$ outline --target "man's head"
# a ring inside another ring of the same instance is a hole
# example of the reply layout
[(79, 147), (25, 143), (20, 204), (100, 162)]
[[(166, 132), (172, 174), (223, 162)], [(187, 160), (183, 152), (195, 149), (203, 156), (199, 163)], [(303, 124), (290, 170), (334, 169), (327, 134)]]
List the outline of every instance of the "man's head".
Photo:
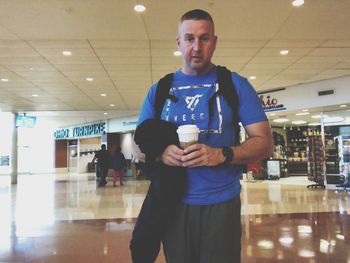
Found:
[(185, 74), (194, 75), (199, 75), (204, 74), (209, 71), (213, 64), (211, 61), (212, 56), (216, 47), (217, 38), (214, 32), (214, 23), (212, 18), (208, 12), (199, 9), (195, 9), (185, 13), (181, 18), (179, 22), (178, 30), (177, 45), (183, 56), (183, 66), (182, 70)]
[(106, 144), (102, 144), (101, 147), (102, 150), (106, 150)]

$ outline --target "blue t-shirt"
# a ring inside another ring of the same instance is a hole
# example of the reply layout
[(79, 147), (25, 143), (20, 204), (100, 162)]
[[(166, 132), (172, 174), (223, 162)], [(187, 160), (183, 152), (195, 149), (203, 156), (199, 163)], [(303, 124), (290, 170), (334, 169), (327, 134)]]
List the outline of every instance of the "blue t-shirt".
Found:
[[(179, 99), (175, 102), (168, 98), (164, 104), (161, 119), (169, 121), (179, 126), (186, 124), (195, 124), (200, 128), (199, 143), (215, 147), (233, 146), (235, 142), (234, 126), (232, 123), (232, 110), (221, 95), (214, 99), (213, 114), (211, 120), (209, 117), (209, 106), (208, 101), (218, 89), (216, 67), (213, 67), (206, 75), (196, 76), (190, 76), (186, 75), (180, 70), (175, 72), (170, 93)], [(187, 168), (188, 182), (188, 188), (184, 199), (184, 203), (194, 205), (204, 205), (220, 203), (231, 199), (240, 194), (240, 184), (241, 166), (237, 165), (226, 165), (222, 164), (214, 167), (205, 167)], [(239, 99), (239, 110), (238, 115), (243, 126), (268, 120), (262, 108), (261, 103), (254, 89), (247, 80), (236, 73), (232, 73), (232, 80), (235, 86)], [(155, 118), (155, 95), (157, 84), (154, 84), (149, 91), (144, 101), (138, 121), (138, 125), (142, 123), (145, 119)]]

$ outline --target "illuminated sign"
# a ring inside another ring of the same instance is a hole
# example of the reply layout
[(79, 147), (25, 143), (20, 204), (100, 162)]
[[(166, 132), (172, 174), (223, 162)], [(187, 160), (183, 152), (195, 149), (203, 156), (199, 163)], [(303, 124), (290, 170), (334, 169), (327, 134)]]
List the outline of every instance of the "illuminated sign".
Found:
[(100, 135), (106, 134), (106, 123), (104, 122), (100, 122), (102, 123), (97, 123), (78, 126), (74, 127), (64, 128), (59, 129), (54, 132), (54, 137), (56, 140), (63, 139), (68, 139), (84, 137), (92, 137)]

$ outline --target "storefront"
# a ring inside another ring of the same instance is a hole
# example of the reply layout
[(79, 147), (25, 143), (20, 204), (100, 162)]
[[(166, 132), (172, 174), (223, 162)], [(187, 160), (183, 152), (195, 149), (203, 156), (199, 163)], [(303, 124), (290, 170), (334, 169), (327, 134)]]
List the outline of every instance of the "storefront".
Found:
[(125, 176), (132, 176), (132, 158), (133, 160), (131, 145), (136, 122), (135, 117), (125, 119), (112, 119), (89, 124), (83, 124), (70, 127), (65, 127), (57, 129), (54, 133), (55, 145), (55, 165), (56, 173), (85, 173), (94, 172), (94, 166), (91, 162), (94, 156), (95, 152), (101, 149), (101, 144), (106, 144), (107, 148), (111, 155), (112, 155), (116, 148), (120, 146), (127, 162), (127, 167)]

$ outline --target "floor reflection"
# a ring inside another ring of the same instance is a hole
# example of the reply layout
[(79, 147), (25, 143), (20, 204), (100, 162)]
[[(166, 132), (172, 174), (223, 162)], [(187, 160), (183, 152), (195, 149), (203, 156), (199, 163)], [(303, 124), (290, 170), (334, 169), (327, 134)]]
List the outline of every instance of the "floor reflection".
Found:
[[(112, 187), (111, 182), (105, 188), (97, 188), (94, 178), (89, 175), (69, 175), (63, 180), (58, 180), (52, 175), (27, 175), (19, 177), (17, 185), (10, 185), (8, 180), (0, 179), (0, 262), (115, 262), (122, 263), (130, 262), (128, 245), (133, 227), (149, 184), (148, 181), (126, 180), (124, 186)], [(349, 242), (350, 232), (350, 196), (348, 192), (329, 190), (311, 190), (306, 188), (307, 180), (288, 178), (289, 182), (285, 180), (274, 182), (242, 182), (242, 262), (350, 262)], [(161, 255), (156, 263), (164, 263), (164, 257)]]

